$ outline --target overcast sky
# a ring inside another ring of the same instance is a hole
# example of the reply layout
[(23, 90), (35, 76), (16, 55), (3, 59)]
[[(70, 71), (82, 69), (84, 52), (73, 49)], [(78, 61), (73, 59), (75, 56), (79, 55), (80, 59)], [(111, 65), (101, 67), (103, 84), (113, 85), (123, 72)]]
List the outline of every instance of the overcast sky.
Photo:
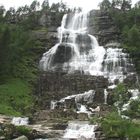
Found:
[[(67, 3), (67, 5), (75, 7), (81, 7), (86, 10), (95, 9), (98, 7), (99, 2), (103, 1), (101, 0), (62, 0), (63, 2)], [(33, 0), (0, 0), (0, 5), (4, 5), (6, 8), (7, 9), (10, 7), (14, 7), (16, 8), (20, 6), (24, 6), (25, 4), (29, 5), (31, 4)], [(60, 0), (49, 0), (50, 3), (58, 2), (62, 1)], [(132, 0), (132, 3), (134, 4), (139, 0)], [(37, 0), (41, 3), (42, 3), (43, 0)]]

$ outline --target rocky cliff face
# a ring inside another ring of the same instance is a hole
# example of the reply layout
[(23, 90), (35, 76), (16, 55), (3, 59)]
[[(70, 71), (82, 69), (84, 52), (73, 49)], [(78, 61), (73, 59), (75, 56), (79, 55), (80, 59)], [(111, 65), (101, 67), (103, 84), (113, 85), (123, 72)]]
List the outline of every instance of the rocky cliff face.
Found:
[(117, 27), (113, 22), (113, 21), (109, 15), (109, 14), (105, 12), (101, 12), (100, 10), (93, 10), (90, 12), (89, 19), (90, 19), (89, 26), (89, 33), (97, 37), (98, 39), (98, 41), (101, 46), (103, 45), (103, 46), (107, 44), (107, 43), (114, 42), (119, 42), (120, 38), (119, 35), (120, 35), (119, 31)]
[(41, 103), (44, 108), (46, 108), (50, 109), (50, 106), (51, 100), (59, 100), (67, 96), (72, 95), (83, 93), (92, 89), (95, 90), (94, 101), (95, 105), (97, 103), (104, 103), (104, 89), (107, 88), (108, 84), (108, 80), (105, 78), (101, 76), (95, 77), (97, 76), (83, 75), (79, 74), (81, 73), (69, 74), (64, 73), (57, 71), (59, 72), (50, 72), (42, 73), (40, 77), (39, 86), (39, 92), (41, 100)]

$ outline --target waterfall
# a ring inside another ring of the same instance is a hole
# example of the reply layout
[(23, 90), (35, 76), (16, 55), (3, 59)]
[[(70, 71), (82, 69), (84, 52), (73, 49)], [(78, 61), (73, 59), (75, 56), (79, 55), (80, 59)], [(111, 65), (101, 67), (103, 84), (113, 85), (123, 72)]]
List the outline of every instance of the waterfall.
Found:
[(104, 89), (104, 104), (107, 104), (107, 101), (108, 93), (106, 89)]
[(74, 109), (78, 110), (77, 113), (82, 113), (80, 112), (85, 113), (86, 113), (90, 114), (90, 110), (89, 112), (84, 104), (83, 106), (82, 103), (87, 104), (93, 103), (94, 99), (95, 92), (94, 90), (91, 90), (87, 91), (83, 93), (69, 96), (65, 97), (58, 101), (51, 101), (51, 105), (50, 109), (57, 109), (55, 108), (59, 106), (57, 104), (61, 103), (61, 105), (63, 105), (66, 109), (67, 107), (65, 104), (65, 103), (68, 99), (70, 101), (71, 99), (71, 102), (74, 98), (74, 100), (73, 104), (77, 105), (75, 106), (76, 108)]
[[(109, 80), (110, 84), (108, 88), (112, 89), (116, 87), (116, 81), (121, 82), (130, 74), (134, 71), (129, 67), (133, 67), (130, 59), (128, 54), (123, 52), (122, 48), (118, 48), (118, 43), (110, 43), (104, 47), (99, 45), (97, 39), (92, 35), (88, 33), (89, 13), (73, 13), (64, 15), (62, 20), (61, 27), (58, 28), (58, 39), (59, 39), (58, 43), (45, 53), (40, 61), (40, 69), (44, 71), (51, 71), (56, 72), (63, 71), (68, 74), (72, 73), (73, 74), (78, 72), (82, 74), (99, 76), (103, 76)], [(58, 101), (51, 101), (51, 109), (55, 109), (59, 105), (63, 106), (63, 108), (68, 106), (64, 103), (70, 99), (74, 107), (76, 107), (77, 113), (85, 113), (89, 114), (92, 112), (100, 112), (100, 106), (94, 109), (85, 106), (90, 103), (93, 103), (94, 99), (95, 92), (94, 90), (90, 90), (86, 92), (81, 94), (73, 95), (63, 98)], [(69, 139), (95, 139), (95, 129), (96, 125), (90, 125), (86, 123), (82, 123), (72, 122), (74, 123), (69, 123), (68, 127), (65, 134), (64, 133), (64, 138)], [(103, 95), (104, 97), (104, 103), (107, 104), (108, 93), (106, 88)], [(115, 44), (116, 48), (112, 46)]]
[(88, 139), (93, 140), (97, 139), (95, 137), (95, 131), (97, 127), (97, 125), (89, 125), (88, 122), (80, 122), (77, 121), (73, 122), (69, 122), (68, 127), (66, 130), (64, 137), (66, 139), (82, 139), (86, 140)]
[(57, 104), (57, 101), (51, 101), (50, 109), (52, 110), (56, 108)]
[(24, 118), (18, 117), (13, 117), (13, 118), (11, 123), (16, 126), (28, 125), (29, 123), (29, 118), (28, 117)]
[[(128, 54), (123, 52), (123, 50), (119, 48), (112, 48), (110, 47), (116, 43), (109, 44), (107, 48), (103, 47), (104, 46), (99, 46), (97, 39), (92, 35), (88, 34), (88, 24), (89, 14), (87, 13), (74, 13), (72, 14), (68, 14), (64, 15), (62, 20), (61, 27), (58, 28), (58, 38), (59, 40), (57, 44), (48, 51), (44, 53), (42, 58), (40, 61), (40, 68), (44, 71), (57, 71), (59, 70), (64, 71), (68, 73), (73, 73), (78, 71), (83, 74), (96, 75), (94, 76), (102, 75), (108, 78), (110, 82), (111, 83), (115, 83), (114, 82), (117, 78), (121, 83), (125, 77), (126, 79), (126, 75), (130, 74), (131, 72), (132, 71), (128, 68), (132, 65), (128, 58), (129, 58)], [(118, 47), (118, 44), (115, 45)]]

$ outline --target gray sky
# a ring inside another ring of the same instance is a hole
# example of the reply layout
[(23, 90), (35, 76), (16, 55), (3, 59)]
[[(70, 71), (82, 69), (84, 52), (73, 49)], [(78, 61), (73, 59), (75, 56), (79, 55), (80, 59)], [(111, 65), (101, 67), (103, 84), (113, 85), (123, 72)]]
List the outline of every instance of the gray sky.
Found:
[[(103, 0), (63, 0), (62, 1), (67, 3), (67, 5), (75, 7), (81, 7), (87, 11), (88, 10), (92, 9), (96, 9), (99, 3), (100, 2)], [(16, 8), (20, 6), (22, 6), (26, 4), (29, 5), (31, 4), (33, 0), (0, 0), (0, 5), (4, 5), (6, 8), (7, 9), (10, 7), (14, 7)], [(56, 2), (60, 2), (61, 0), (49, 0), (50, 3)], [(132, 3), (134, 4), (139, 0), (132, 0)], [(42, 3), (43, 0), (37, 0), (41, 3)]]

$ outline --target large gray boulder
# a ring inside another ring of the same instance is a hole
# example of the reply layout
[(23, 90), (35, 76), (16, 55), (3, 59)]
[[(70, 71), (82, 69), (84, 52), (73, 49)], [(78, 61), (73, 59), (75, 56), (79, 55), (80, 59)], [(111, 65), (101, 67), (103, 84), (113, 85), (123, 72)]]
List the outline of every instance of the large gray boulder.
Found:
[(25, 136), (21, 136), (15, 139), (12, 140), (27, 140), (29, 139)]

